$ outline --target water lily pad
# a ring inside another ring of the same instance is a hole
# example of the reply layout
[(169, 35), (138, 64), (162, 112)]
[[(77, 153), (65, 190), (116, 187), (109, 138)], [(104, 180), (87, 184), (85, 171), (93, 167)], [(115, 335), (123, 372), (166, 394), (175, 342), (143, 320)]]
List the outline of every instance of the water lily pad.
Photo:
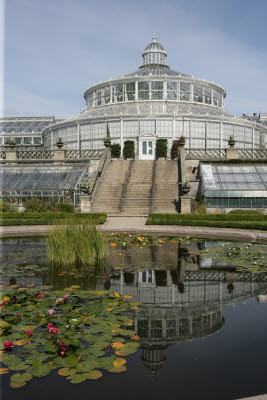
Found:
[(93, 370), (87, 373), (84, 373), (83, 376), (87, 379), (91, 379), (95, 380), (100, 378), (103, 375), (101, 371), (97, 370)]
[(49, 363), (45, 363), (44, 365), (41, 361), (38, 360), (33, 364), (32, 369), (32, 374), (36, 377), (43, 377), (48, 375), (51, 371), (53, 367), (53, 365)]
[(19, 383), (26, 382), (30, 381), (33, 377), (34, 376), (30, 373), (26, 373), (28, 372), (22, 374), (18, 374), (20, 373), (12, 375), (10, 379), (12, 382)]
[(66, 367), (75, 367), (78, 363), (78, 358), (73, 354), (68, 356), (67, 357), (62, 359), (63, 361), (62, 360), (62, 365), (64, 365)]
[(58, 374), (62, 376), (70, 376), (76, 374), (77, 371), (74, 369), (66, 368), (62, 368), (58, 370)]
[(27, 383), (26, 381), (22, 382), (15, 382), (11, 381), (10, 383), (10, 387), (13, 388), (20, 388), (26, 385)]
[(89, 372), (98, 366), (97, 360), (93, 361), (89, 361), (79, 362), (76, 367), (76, 370), (79, 372)]
[(72, 376), (68, 376), (67, 379), (69, 379), (72, 384), (78, 384), (84, 382), (87, 378), (83, 375), (85, 374), (76, 374)]
[(108, 369), (109, 372), (116, 373), (121, 373), (126, 371), (127, 369), (125, 365), (118, 365), (118, 366)]

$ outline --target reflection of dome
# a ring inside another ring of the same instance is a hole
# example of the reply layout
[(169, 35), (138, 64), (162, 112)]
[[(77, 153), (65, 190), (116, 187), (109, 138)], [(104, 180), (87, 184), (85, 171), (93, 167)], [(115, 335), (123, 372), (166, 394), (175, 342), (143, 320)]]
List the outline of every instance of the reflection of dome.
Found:
[(141, 358), (144, 363), (144, 364), (150, 372), (150, 375), (155, 375), (156, 371), (158, 371), (162, 366), (166, 358), (164, 351), (167, 347), (168, 346), (151, 346), (143, 347), (142, 345), (143, 353)]
[(140, 346), (144, 350), (141, 358), (145, 365), (153, 376), (162, 366), (166, 358), (164, 351), (170, 344), (177, 344), (186, 341), (201, 338), (212, 334), (219, 330), (224, 324), (222, 305), (218, 304), (213, 306), (200, 306), (197, 308), (189, 307), (182, 310), (178, 307), (167, 308), (159, 306), (149, 306), (151, 307), (141, 306), (136, 312), (136, 324), (135, 328), (140, 336)]

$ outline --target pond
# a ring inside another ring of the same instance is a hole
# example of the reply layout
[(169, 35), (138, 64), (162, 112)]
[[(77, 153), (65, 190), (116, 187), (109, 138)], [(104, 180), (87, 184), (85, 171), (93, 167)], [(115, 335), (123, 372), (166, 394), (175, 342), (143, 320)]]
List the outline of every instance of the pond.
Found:
[[(1, 375), (3, 398), (13, 400), (45, 399), (60, 396), (67, 400), (77, 396), (82, 399), (91, 396), (101, 399), (115, 399), (119, 397), (159, 399), (166, 395), (184, 399), (235, 399), (267, 393), (266, 369), (267, 347), (267, 303), (264, 296), (267, 292), (267, 246), (263, 244), (216, 241), (174, 237), (173, 238), (126, 235), (108, 235), (109, 257), (98, 269), (59, 267), (47, 265), (45, 239), (32, 237), (8, 238), (1, 240), (2, 254), (0, 261), (2, 291), (11, 286), (42, 290), (51, 287), (60, 293), (73, 285), (83, 291), (97, 290), (101, 293), (107, 290), (125, 301), (123, 295), (132, 306), (129, 314), (133, 321), (128, 329), (134, 330), (140, 339), (140, 347), (127, 354), (127, 371), (118, 374), (104, 370), (101, 379), (85, 381), (79, 384), (72, 384), (55, 370), (45, 377), (32, 379), (28, 384), (18, 389), (9, 388), (10, 373)], [(112, 310), (118, 302), (114, 297), (112, 307), (105, 310)], [(135, 308), (135, 302), (140, 302), (139, 306)], [(126, 306), (120, 304), (121, 309)]]

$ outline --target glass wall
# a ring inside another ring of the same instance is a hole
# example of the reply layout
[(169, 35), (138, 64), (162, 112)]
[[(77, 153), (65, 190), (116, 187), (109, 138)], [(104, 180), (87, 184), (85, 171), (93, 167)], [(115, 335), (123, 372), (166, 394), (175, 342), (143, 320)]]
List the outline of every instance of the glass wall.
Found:
[(267, 208), (267, 198), (253, 197), (241, 197), (243, 198), (235, 197), (207, 197), (205, 199), (207, 207), (218, 208)]
[[(93, 92), (88, 93), (86, 99), (87, 107), (96, 106), (112, 103), (135, 101), (136, 97), (139, 100), (161, 100), (184, 101), (192, 101), (207, 104), (214, 105), (218, 107), (222, 107), (222, 92), (211, 87), (197, 83), (169, 80), (166, 81), (162, 80), (158, 81), (152, 80), (145, 80), (143, 81), (137, 81), (138, 94), (136, 94), (136, 81), (122, 82), (97, 89)], [(164, 90), (166, 84), (166, 94)], [(112, 97), (110, 94), (112, 91)]]

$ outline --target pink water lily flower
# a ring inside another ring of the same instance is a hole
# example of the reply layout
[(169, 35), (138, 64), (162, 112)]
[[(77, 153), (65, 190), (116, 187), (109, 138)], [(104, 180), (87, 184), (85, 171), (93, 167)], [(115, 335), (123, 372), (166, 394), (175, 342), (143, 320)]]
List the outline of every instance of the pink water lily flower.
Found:
[(52, 328), (49, 328), (49, 333), (54, 333), (55, 328), (54, 327), (50, 327)]
[(57, 333), (55, 334), (59, 333), (59, 329), (58, 328), (54, 328), (54, 333)]
[(52, 310), (48, 310), (49, 315), (53, 315), (55, 312), (55, 310), (51, 309)]
[(19, 313), (17, 316), (19, 318), (23, 317), (21, 316), (23, 315)]
[(2, 311), (5, 312), (7, 310), (3, 308)]
[(28, 337), (29, 336), (33, 335), (32, 334), (32, 331), (31, 330), (27, 330)]
[(64, 294), (64, 299), (68, 299), (69, 297), (69, 295), (67, 293), (65, 296)]
[(37, 296), (40, 300), (41, 299), (43, 298), (43, 295), (40, 293), (38, 293)]
[(11, 349), (13, 347), (13, 343), (10, 341), (5, 341), (4, 346), (6, 349)]
[(48, 328), (52, 328), (53, 326), (52, 322), (51, 324), (50, 322), (47, 326)]
[(63, 298), (59, 298), (55, 301), (58, 302), (63, 302), (65, 300)]

